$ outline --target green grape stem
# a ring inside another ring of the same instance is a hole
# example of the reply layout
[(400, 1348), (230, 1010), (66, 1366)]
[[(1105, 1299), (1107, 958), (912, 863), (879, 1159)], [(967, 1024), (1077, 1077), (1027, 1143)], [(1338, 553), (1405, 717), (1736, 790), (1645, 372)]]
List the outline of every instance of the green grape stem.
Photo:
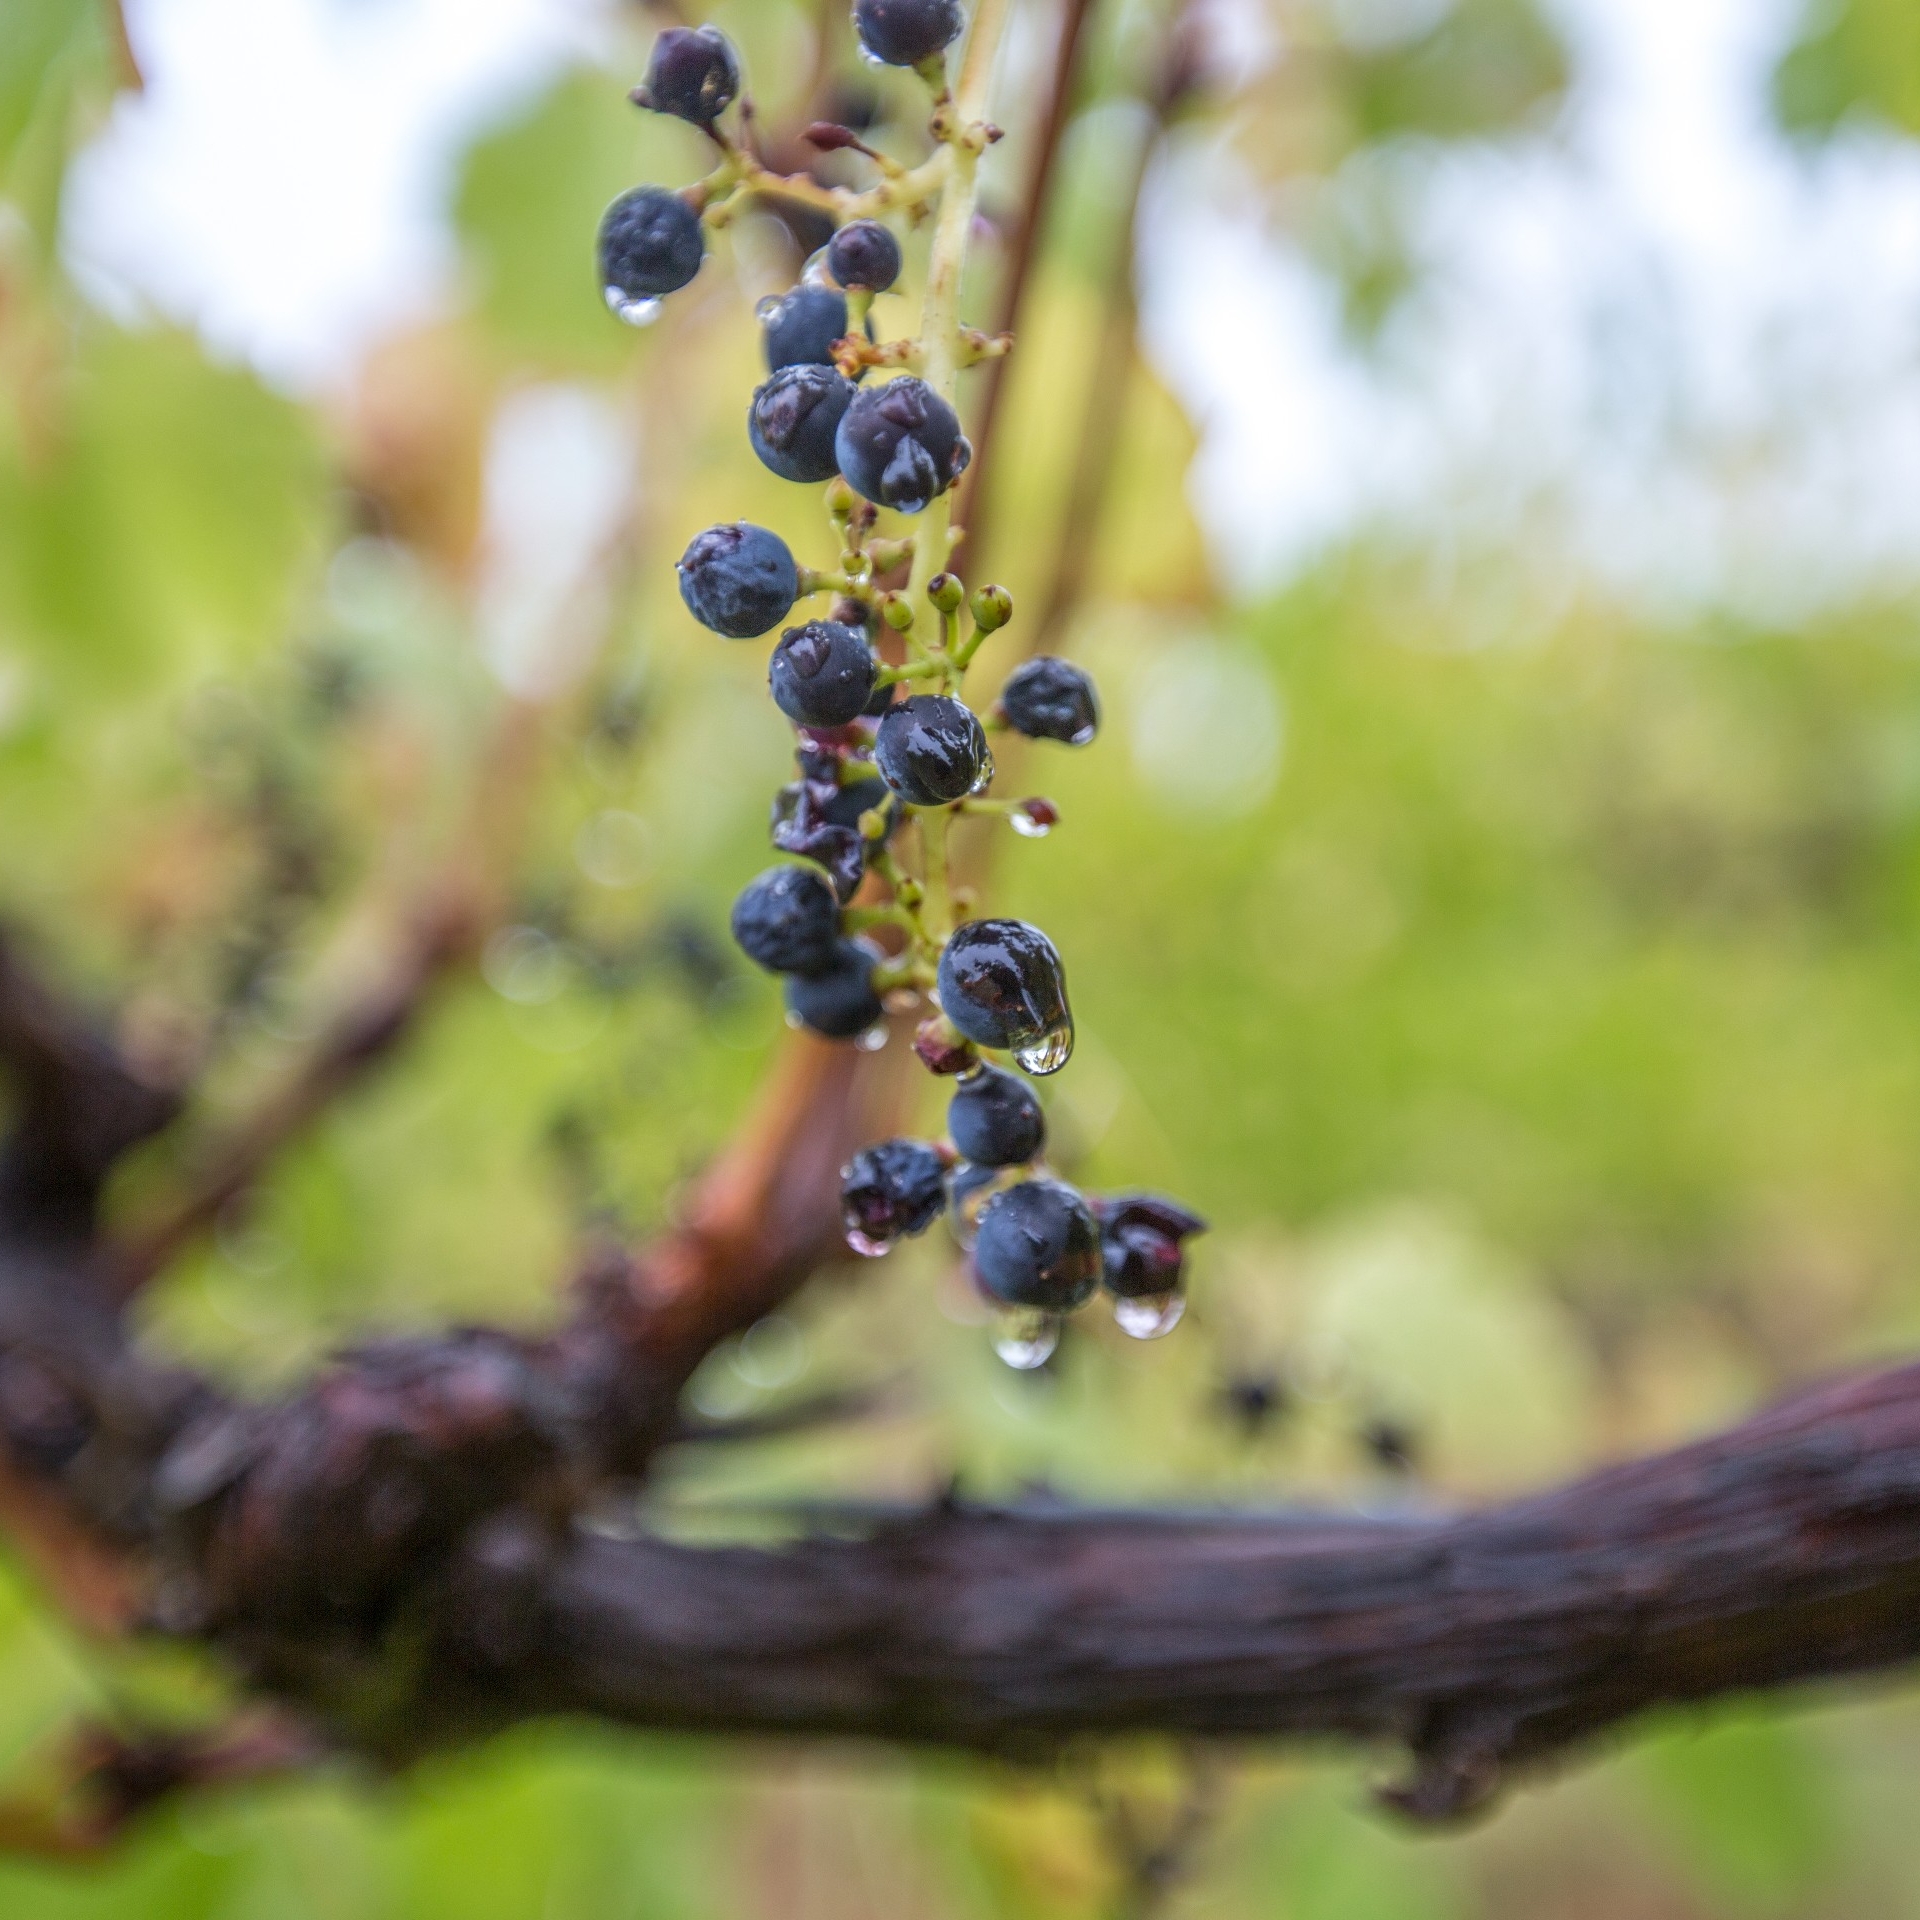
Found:
[[(950, 89), (944, 59), (919, 69), (932, 97), (933, 152), (915, 168), (883, 163), (879, 183), (859, 194), (772, 172), (742, 143), (723, 138), (720, 166), (684, 195), (709, 227), (725, 226), (746, 197), (771, 193), (824, 209), (839, 223), (895, 212), (917, 217), (934, 209), (934, 224), (917, 333), (910, 339), (870, 344), (859, 331), (869, 300), (849, 301), (849, 334), (835, 345), (835, 360), (849, 377), (864, 367), (912, 367), (950, 407), (956, 403), (959, 371), (1008, 351), (1012, 338), (962, 326), (959, 315), (961, 289), (977, 205), (981, 157), (1000, 134), (983, 116), (1010, 0), (978, 0), (956, 87)], [(959, 695), (967, 667), (988, 630), (975, 623), (963, 641), (957, 611), (936, 610), (932, 627), (915, 617), (957, 541), (950, 488), (930, 502), (909, 537), (872, 543), (865, 572), (859, 569), (866, 527), (842, 482), (828, 492), (828, 511), (843, 546), (841, 571), (802, 569), (802, 592), (838, 591), (884, 613), (908, 651), (907, 663), (881, 669), (878, 685), (929, 681), (938, 691)], [(939, 954), (953, 928), (955, 899), (949, 863), (949, 830), (954, 813), (973, 809), (963, 804), (911, 809), (919, 824), (923, 875), (916, 881), (884, 844), (874, 847), (868, 862), (893, 891), (891, 906), (846, 910), (847, 927), (898, 925), (908, 933), (909, 951), (884, 971), (886, 982), (931, 987)], [(874, 585), (875, 573), (910, 558), (910, 580), (903, 595), (882, 597)], [(871, 777), (871, 762), (851, 759), (842, 762), (842, 780)]]
[[(978, 198), (980, 158), (995, 136), (983, 118), (997, 52), (1008, 14), (1008, 0), (978, 0), (952, 105), (936, 101), (935, 125), (952, 160), (941, 189), (919, 325), (924, 380), (950, 405), (956, 402), (958, 373), (968, 358), (968, 344), (959, 313), (961, 288)], [(948, 843), (952, 812), (946, 808), (915, 809), (921, 830), (927, 898), (923, 919), (935, 954), (952, 930), (952, 895)], [(925, 599), (929, 582), (944, 569), (954, 542), (951, 489), (931, 501), (917, 527), (908, 602), (917, 609)], [(949, 689), (958, 692), (965, 663), (951, 642), (955, 629), (951, 619), (941, 618), (942, 642), (934, 649)]]

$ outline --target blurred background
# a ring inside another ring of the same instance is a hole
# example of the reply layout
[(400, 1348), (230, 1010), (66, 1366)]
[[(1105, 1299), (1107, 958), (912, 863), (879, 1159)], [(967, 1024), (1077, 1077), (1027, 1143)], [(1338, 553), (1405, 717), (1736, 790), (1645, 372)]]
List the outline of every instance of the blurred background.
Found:
[[(893, 1383), (887, 1416), (760, 1446), (686, 1449), (648, 1494), (654, 1525), (718, 1532), (767, 1496), (919, 1497), (956, 1476), (971, 1494), (1370, 1503), (1491, 1496), (1728, 1421), (1795, 1378), (1920, 1344), (1920, 10), (1891, 0), (1176, 0), (1097, 6), (1003, 401), (978, 557), (1105, 694), (1100, 742), (1022, 763), (1064, 818), (1044, 844), (977, 831), (998, 903), (1044, 923), (1068, 957), (1082, 1041), (1047, 1096), (1062, 1165), (1091, 1184), (1161, 1186), (1210, 1215), (1183, 1328), (1143, 1348), (1086, 1319), (1038, 1376), (999, 1367), (936, 1234), (846, 1284), (834, 1274), (707, 1363), (693, 1396), (715, 1418), (847, 1384)], [(124, 0), (3, 0), (0, 58), (0, 900), (161, 1059), (210, 1052), (212, 1122), (294, 1055), (474, 824), (509, 843), (510, 915), (394, 1064), (352, 1091), (146, 1300), (152, 1339), (238, 1382), (283, 1380), (351, 1332), (466, 1316), (539, 1324), (584, 1227), (645, 1234), (739, 1118), (780, 1037), (777, 995), (725, 938), (789, 751), (756, 647), (721, 644), (681, 611), (671, 561), (701, 526), (744, 515), (827, 557), (811, 494), (772, 481), (744, 445), (758, 300), (797, 270), (793, 233), (750, 219), (649, 331), (614, 324), (593, 285), (592, 230), (613, 193), (705, 170), (700, 138), (625, 105), (662, 14), (605, 0)], [(385, 1784), (340, 1774), (167, 1811), (99, 1867), (0, 1866), (6, 1916), (357, 1920), (1046, 1920), (1129, 1911), (1112, 1808), (1153, 1821), (1181, 1801), (1187, 1758), (1146, 1744), (1026, 1774), (958, 1760), (614, 1735), (540, 1728)], [(1367, 1809), (1365, 1761), (1293, 1752), (1233, 1756), (1165, 1912), (1303, 1920), (1688, 1920), (1920, 1914), (1920, 1709), (1899, 1694), (1671, 1717), (1459, 1838), (1410, 1838)], [(74, 1717), (217, 1697), (215, 1673), (85, 1642), (13, 1570), (0, 1572), (0, 1767), (24, 1766)], [(857, 61), (840, 0), (720, 0), (776, 154), (822, 106), (911, 157), (913, 90)], [(1014, 244), (1061, 7), (1020, 0), (1004, 57), (969, 317), (987, 324)], [(1170, 33), (1198, 51), (1198, 88), (1163, 112)], [(536, 779), (502, 746), (532, 725), (547, 747)], [(147, 1166), (115, 1198), (130, 1222), (167, 1169)]]

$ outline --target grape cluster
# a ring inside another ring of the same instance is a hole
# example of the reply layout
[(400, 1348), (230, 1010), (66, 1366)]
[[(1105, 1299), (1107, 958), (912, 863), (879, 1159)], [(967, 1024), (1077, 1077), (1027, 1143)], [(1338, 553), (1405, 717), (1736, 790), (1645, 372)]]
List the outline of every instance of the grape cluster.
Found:
[[(709, 231), (725, 224), (741, 196), (777, 188), (832, 211), (835, 231), (792, 288), (760, 305), (767, 373), (747, 408), (747, 442), (771, 472), (798, 485), (821, 486), (838, 560), (819, 569), (801, 565), (779, 534), (744, 522), (710, 527), (693, 538), (677, 565), (681, 595), (696, 621), (728, 640), (753, 640), (782, 629), (769, 654), (768, 690), (796, 731), (796, 776), (774, 799), (771, 840), (785, 859), (748, 883), (731, 912), (733, 937), (754, 963), (783, 977), (789, 1024), (871, 1048), (885, 1043), (889, 1014), (922, 1010), (913, 1047), (928, 1069), (953, 1080), (943, 1140), (888, 1139), (857, 1154), (842, 1174), (842, 1209), (850, 1246), (874, 1256), (946, 1217), (970, 1254), (979, 1290), (1003, 1315), (996, 1346), (1013, 1365), (1036, 1366), (1052, 1351), (1062, 1319), (1104, 1289), (1123, 1331), (1147, 1339), (1171, 1329), (1184, 1305), (1183, 1243), (1204, 1223), (1157, 1195), (1084, 1195), (1048, 1170), (1046, 1117), (1031, 1081), (989, 1055), (1043, 1078), (1067, 1064), (1075, 1036), (1063, 962), (1045, 932), (1024, 920), (983, 916), (950, 879), (947, 833), (955, 816), (993, 815), (1036, 837), (1058, 822), (1051, 801), (994, 799), (994, 731), (1084, 747), (1099, 731), (1098, 696), (1082, 669), (1050, 656), (1017, 664), (984, 717), (966, 700), (966, 674), (982, 645), (1012, 620), (1012, 596), (995, 584), (971, 591), (951, 569), (950, 495), (973, 453), (949, 396), (956, 369), (1008, 346), (965, 329), (934, 286), (958, 287), (959, 259), (936, 256), (971, 223), (944, 217), (952, 194), (972, 195), (977, 157), (997, 134), (947, 91), (944, 52), (965, 23), (956, 0), (855, 0), (853, 25), (870, 60), (915, 69), (932, 93), (933, 155), (911, 170), (830, 129), (873, 160), (881, 178), (864, 194), (771, 176), (721, 122), (742, 84), (735, 51), (714, 27), (672, 28), (658, 36), (636, 104), (701, 126), (721, 151), (714, 173), (681, 193), (643, 185), (616, 199), (601, 222), (598, 262), (608, 307), (638, 325), (701, 270)], [(914, 225), (941, 209), (919, 338), (879, 339), (872, 302), (899, 284), (904, 250), (887, 216)], [(793, 619), (801, 601), (830, 595), (824, 616)]]

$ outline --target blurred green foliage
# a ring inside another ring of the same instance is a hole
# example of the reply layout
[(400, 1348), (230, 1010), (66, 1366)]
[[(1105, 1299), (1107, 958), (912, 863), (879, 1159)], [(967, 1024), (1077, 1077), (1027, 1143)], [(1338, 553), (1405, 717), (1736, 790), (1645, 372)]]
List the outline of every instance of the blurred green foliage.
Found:
[(1283, 189), (1282, 211), (1310, 258), (1339, 287), (1346, 325), (1357, 343), (1372, 341), (1420, 280), (1422, 268), (1413, 239), (1421, 195), (1438, 142), (1496, 142), (1546, 133), (1569, 82), (1568, 55), (1553, 19), (1530, 0), (1463, 0), (1437, 9), (1382, 0), (1347, 0), (1345, 5), (1305, 6), (1289, 27), (1314, 49), (1304, 89), (1295, 61), (1280, 61), (1260, 92), (1263, 112), (1246, 136)]
[[(1460, 0), (1431, 14), (1426, 31), (1380, 46), (1349, 51), (1340, 80), (1358, 143), (1419, 137), (1446, 139), (1485, 138), (1526, 122), (1563, 92), (1567, 79), (1565, 51), (1551, 22), (1531, 0)], [(1364, 17), (1367, 8), (1347, 8)]]
[[(1001, 903), (1043, 921), (1066, 952), (1083, 1040), (1047, 1096), (1061, 1163), (1092, 1182), (1168, 1186), (1211, 1214), (1188, 1325), (1150, 1349), (1089, 1321), (1038, 1379), (999, 1369), (938, 1240), (804, 1296), (776, 1327), (715, 1354), (692, 1389), (708, 1413), (758, 1410), (811, 1387), (905, 1373), (906, 1407), (883, 1423), (669, 1461), (648, 1507), (658, 1525), (724, 1534), (739, 1496), (1055, 1487), (1126, 1498), (1475, 1497), (1698, 1429), (1797, 1374), (1920, 1334), (1920, 663), (1912, 604), (1869, 604), (1801, 631), (1661, 626), (1567, 593), (1525, 537), (1474, 566), (1362, 541), (1256, 607), (1222, 609), (1182, 488), (1193, 432), (1144, 365), (1135, 370), (1090, 602), (1064, 639), (1101, 679), (1108, 723), (1093, 751), (1007, 753), (1009, 786), (1054, 794), (1065, 822), (1043, 846), (968, 828)], [(336, 977), (498, 774), (486, 459), (503, 407), (532, 395), (577, 401), (636, 440), (641, 476), (595, 670), (562, 709), (517, 874), (511, 939), (444, 995), (404, 1056), (344, 1099), (145, 1304), (153, 1338), (237, 1380), (284, 1380), (354, 1331), (484, 1314), (537, 1324), (583, 1225), (647, 1231), (737, 1120), (778, 1040), (777, 992), (728, 957), (725, 906), (765, 855), (765, 805), (788, 751), (756, 647), (720, 647), (680, 610), (670, 562), (698, 527), (744, 514), (822, 554), (812, 504), (745, 457), (739, 416), (757, 364), (752, 302), (795, 267), (777, 232), (744, 230), (652, 332), (629, 336), (600, 310), (586, 248), (601, 203), (636, 177), (689, 178), (701, 144), (620, 104), (641, 46), (562, 81), (471, 149), (455, 197), (466, 306), (375, 357), (352, 394), (302, 406), (166, 328), (123, 330), (83, 306), (53, 255), (61, 167), (105, 104), (113, 43), (94, 5), (10, 0), (0, 36), (0, 903), (126, 1011), (136, 1039), (210, 1050), (209, 1116), (230, 1116), (301, 1043)], [(0, 1863), (6, 1920), (755, 1920), (1094, 1919), (1114, 1911), (1115, 1873), (1076, 1760), (1056, 1777), (882, 1754), (779, 1753), (537, 1728), (390, 1783), (334, 1776), (172, 1808), (97, 1870)], [(1364, 1765), (1242, 1755), (1176, 1913), (1299, 1920), (1714, 1920), (1920, 1915), (1910, 1790), (1920, 1719), (1898, 1698), (1878, 1707), (1679, 1716), (1466, 1836), (1412, 1839), (1368, 1809)], [(1249, 102), (1235, 137), (1272, 182), (1371, 193), (1437, 141), (1535, 127), (1567, 81), (1546, 15), (1505, 0), (1461, 0), (1404, 36), (1363, 44), (1319, 6), (1285, 10), (1325, 56)], [(1011, 382), (994, 563), (1026, 610), (1042, 601), (1082, 406), (1149, 19), (1106, 19)], [(0, 1583), (0, 1768), (29, 1767), (80, 1715), (204, 1712), (220, 1676), (78, 1639), (16, 1569)], [(1906, 126), (1920, 58), (1902, 10), (1859, 3), (1823, 11), (1785, 67), (1807, 126), (1861, 101)], [(761, 68), (771, 125), (811, 75), (809, 15), (772, 0), (723, 14)], [(1389, 191), (1327, 255), (1376, 319), (1401, 286)], [(1159, 1808), (1181, 1788), (1181, 1756), (1152, 1748), (1101, 1756), (1115, 1784)], [(132, 1216), (172, 1171), (159, 1152), (115, 1199)], [(994, 189), (1019, 177), (1020, 116), (1010, 111)]]
[(1797, 133), (1827, 135), (1849, 121), (1866, 119), (1906, 132), (1920, 131), (1920, 14), (1903, 0), (1820, 0), (1806, 7), (1802, 26), (1774, 72), (1773, 104), (1781, 125)]

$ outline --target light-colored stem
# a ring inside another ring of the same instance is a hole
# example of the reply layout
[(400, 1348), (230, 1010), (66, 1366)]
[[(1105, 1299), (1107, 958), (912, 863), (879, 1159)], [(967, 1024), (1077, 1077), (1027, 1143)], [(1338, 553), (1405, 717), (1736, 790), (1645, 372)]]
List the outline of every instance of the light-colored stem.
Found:
[[(975, 130), (983, 115), (1000, 37), (1006, 20), (1008, 0), (979, 0), (954, 104), (955, 133), (949, 149), (952, 167), (944, 184), (930, 254), (919, 329), (925, 380), (950, 405), (955, 399), (961, 347), (959, 304), (962, 279), (977, 202), (980, 151)], [(929, 579), (944, 569), (950, 549), (951, 491), (932, 501), (916, 529), (914, 564), (908, 592), (916, 609), (921, 605)]]
[(935, 948), (942, 945), (952, 930), (948, 872), (948, 831), (951, 815), (945, 807), (915, 809), (921, 833), (924, 856), (926, 898), (922, 921)]
[[(978, 0), (952, 113), (952, 130), (945, 150), (952, 156), (933, 236), (919, 326), (923, 378), (949, 405), (955, 402), (963, 345), (959, 311), (961, 285), (977, 202), (980, 156), (985, 144), (979, 131), (1000, 37), (1007, 16), (1008, 0)], [(949, 811), (938, 809), (916, 810), (921, 832), (926, 897), (921, 925), (936, 950), (953, 928), (948, 856)], [(909, 603), (918, 613), (925, 608), (928, 581), (944, 570), (951, 547), (951, 490), (942, 493), (926, 508), (915, 529)]]

